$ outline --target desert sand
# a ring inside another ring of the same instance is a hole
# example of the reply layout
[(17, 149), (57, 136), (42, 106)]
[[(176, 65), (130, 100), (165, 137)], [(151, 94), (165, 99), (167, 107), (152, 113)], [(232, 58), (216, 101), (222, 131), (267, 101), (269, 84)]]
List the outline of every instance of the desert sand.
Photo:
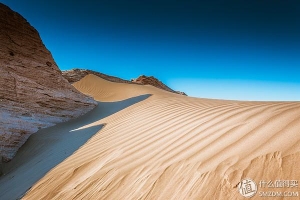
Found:
[[(81, 92), (95, 98), (100, 103), (94, 110), (79, 118), (50, 128), (44, 129), (31, 136), (29, 140), (20, 150), (12, 162), (4, 166), (4, 176), (0, 177), (0, 199), (14, 199), (18, 198), (31, 199), (154, 199), (245, 199), (238, 193), (237, 186), (241, 179), (248, 177), (257, 183), (261, 180), (300, 180), (300, 174), (300, 102), (255, 102), (218, 100), (188, 97), (161, 90), (152, 86), (110, 82), (93, 75), (89, 75), (73, 85)], [(261, 199), (258, 194), (252, 199)], [(291, 192), (300, 188), (289, 188)]]

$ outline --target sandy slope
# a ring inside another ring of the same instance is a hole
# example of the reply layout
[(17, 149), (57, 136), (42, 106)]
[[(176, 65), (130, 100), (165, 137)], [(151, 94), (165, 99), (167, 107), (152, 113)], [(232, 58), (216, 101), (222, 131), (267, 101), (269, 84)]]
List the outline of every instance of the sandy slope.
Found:
[[(89, 75), (74, 85), (77, 89), (92, 96), (97, 100), (103, 102), (119, 102), (118, 106), (123, 105), (124, 100), (135, 97), (139, 100), (125, 106), (106, 116), (100, 117), (95, 114), (88, 123), (78, 125), (78, 120), (69, 126), (78, 127), (73, 130), (90, 133), (92, 126), (107, 124), (77, 151), (55, 167), (35, 184), (23, 199), (164, 199), (243, 199), (236, 187), (241, 178), (248, 177), (258, 182), (263, 179), (267, 180), (286, 179), (300, 180), (300, 173), (297, 166), (300, 166), (300, 102), (245, 102), (203, 99), (193, 98), (166, 92), (150, 86), (133, 85), (109, 82), (93, 75)], [(145, 94), (151, 94), (147, 99)], [(257, 194), (254, 198), (260, 199)]]

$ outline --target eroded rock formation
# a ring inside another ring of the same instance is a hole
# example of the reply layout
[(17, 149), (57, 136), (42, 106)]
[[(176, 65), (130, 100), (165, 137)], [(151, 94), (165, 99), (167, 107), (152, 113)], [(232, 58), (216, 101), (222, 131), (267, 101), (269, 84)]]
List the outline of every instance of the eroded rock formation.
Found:
[(91, 74), (95, 75), (99, 77), (112, 82), (123, 83), (133, 83), (131, 82), (117, 77), (111, 76), (101, 73), (90, 70), (82, 69), (74, 69), (70, 70), (62, 71), (62, 75), (72, 84), (80, 80), (86, 76), (86, 75)]
[(51, 54), (46, 48), (42, 42), (38, 32), (19, 14), (13, 11), (8, 7), (0, 3), (0, 100), (0, 159), (2, 156), (3, 161), (8, 161), (12, 159), (19, 147), (24, 144), (29, 136), (41, 128), (45, 128), (81, 115), (89, 111), (95, 107), (97, 103), (90, 97), (85, 96), (79, 92), (62, 77), (61, 72), (53, 59)]
[(132, 82), (141, 84), (146, 85), (151, 85), (158, 88), (174, 93), (177, 93), (183, 95), (187, 95), (183, 92), (175, 91), (170, 88), (156, 78), (152, 76), (148, 76), (142, 75), (141, 77), (140, 75), (137, 79), (133, 79)]

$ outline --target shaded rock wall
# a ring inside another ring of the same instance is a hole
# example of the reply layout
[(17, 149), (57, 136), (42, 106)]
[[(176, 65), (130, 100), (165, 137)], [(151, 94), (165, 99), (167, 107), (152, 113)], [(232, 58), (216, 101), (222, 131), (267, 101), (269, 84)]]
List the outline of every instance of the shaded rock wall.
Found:
[(24, 144), (29, 136), (41, 128), (45, 128), (81, 115), (89, 111), (95, 107), (97, 103), (90, 97), (85, 96), (79, 92), (62, 77), (61, 72), (53, 59), (51, 54), (46, 48), (42, 42), (38, 32), (19, 14), (13, 11), (8, 7), (0, 3), (0, 157), (2, 156), (4, 161), (8, 161), (12, 159), (19, 147)]

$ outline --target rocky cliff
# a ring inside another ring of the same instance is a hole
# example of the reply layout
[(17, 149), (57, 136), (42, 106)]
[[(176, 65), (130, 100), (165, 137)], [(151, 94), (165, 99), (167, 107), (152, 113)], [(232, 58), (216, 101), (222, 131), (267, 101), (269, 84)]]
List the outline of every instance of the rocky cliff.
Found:
[(133, 79), (130, 81), (122, 79), (117, 77), (111, 76), (101, 73), (90, 70), (80, 69), (74, 69), (70, 70), (67, 70), (62, 72), (63, 76), (72, 84), (80, 80), (86, 76), (86, 75), (91, 74), (95, 75), (104, 79), (112, 82), (123, 83), (133, 84), (150, 85), (170, 92), (179, 94), (183, 95), (187, 95), (183, 92), (175, 91), (170, 88), (154, 77), (152, 76), (148, 77), (143, 75), (137, 78), (138, 79)]
[(0, 157), (5, 162), (12, 159), (19, 147), (24, 144), (29, 136), (41, 128), (45, 128), (81, 115), (89, 111), (95, 107), (97, 103), (91, 98), (84, 95), (79, 92), (62, 77), (61, 72), (53, 59), (51, 54), (46, 48), (42, 42), (38, 32), (19, 14), (13, 11), (8, 7), (0, 3)]

